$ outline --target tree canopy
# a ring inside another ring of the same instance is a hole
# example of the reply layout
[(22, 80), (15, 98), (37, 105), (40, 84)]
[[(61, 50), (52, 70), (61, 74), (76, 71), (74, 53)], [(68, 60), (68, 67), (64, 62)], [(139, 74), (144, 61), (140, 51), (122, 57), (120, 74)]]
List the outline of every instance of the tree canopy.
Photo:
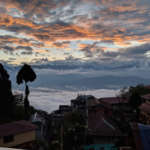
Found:
[(34, 71), (33, 70), (30, 65), (26, 64), (24, 64), (24, 65), (19, 71), (17, 75), (17, 82), (18, 84), (22, 84), (24, 80), (25, 83), (34, 81), (36, 79), (36, 75)]

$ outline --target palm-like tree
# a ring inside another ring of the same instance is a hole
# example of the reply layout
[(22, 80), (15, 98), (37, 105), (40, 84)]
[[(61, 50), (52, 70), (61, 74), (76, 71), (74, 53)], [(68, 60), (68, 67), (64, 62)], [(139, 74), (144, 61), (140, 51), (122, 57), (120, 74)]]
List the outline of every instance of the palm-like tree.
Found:
[(24, 64), (24, 65), (19, 71), (16, 78), (18, 84), (22, 84), (24, 81), (25, 85), (25, 94), (24, 103), (25, 113), (27, 116), (28, 119), (28, 112), (30, 104), (29, 103), (28, 97), (30, 92), (27, 84), (28, 82), (32, 82), (36, 79), (36, 75), (34, 71), (33, 70), (30, 65), (26, 64)]

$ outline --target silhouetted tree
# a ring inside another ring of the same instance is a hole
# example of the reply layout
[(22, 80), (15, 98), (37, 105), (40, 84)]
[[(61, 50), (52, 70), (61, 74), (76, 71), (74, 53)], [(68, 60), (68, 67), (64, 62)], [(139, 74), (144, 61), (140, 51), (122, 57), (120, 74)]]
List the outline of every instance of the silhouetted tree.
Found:
[(140, 97), (139, 93), (133, 92), (135, 93), (132, 93), (129, 99), (129, 103), (132, 108), (135, 109), (136, 109), (141, 105), (142, 101), (141, 96)]
[(140, 93), (134, 92), (133, 92), (130, 97), (129, 99), (129, 103), (132, 108), (132, 109), (136, 111), (136, 116), (137, 122), (139, 120), (139, 116), (140, 112), (139, 106), (142, 104), (142, 100), (140, 95), (138, 94)]
[(1, 120), (5, 119), (6, 120), (12, 118), (13, 112), (13, 96), (11, 86), (11, 81), (9, 79), (9, 75), (5, 69), (4, 68), (2, 64), (0, 64), (0, 118)]
[(150, 93), (150, 89), (145, 86), (141, 84), (140, 84), (136, 86), (131, 86), (128, 88), (124, 88), (120, 90), (120, 92), (119, 96), (120, 96), (124, 98), (130, 98), (132, 94), (138, 93), (140, 96), (147, 94), (149, 94)]
[(17, 75), (17, 82), (18, 84), (22, 84), (24, 81), (25, 85), (25, 92), (24, 105), (26, 116), (28, 120), (29, 115), (28, 117), (29, 114), (28, 113), (30, 105), (29, 102), (28, 97), (30, 93), (29, 88), (27, 84), (28, 82), (32, 82), (36, 79), (36, 75), (34, 71), (33, 70), (30, 65), (24, 64), (24, 65), (19, 71)]

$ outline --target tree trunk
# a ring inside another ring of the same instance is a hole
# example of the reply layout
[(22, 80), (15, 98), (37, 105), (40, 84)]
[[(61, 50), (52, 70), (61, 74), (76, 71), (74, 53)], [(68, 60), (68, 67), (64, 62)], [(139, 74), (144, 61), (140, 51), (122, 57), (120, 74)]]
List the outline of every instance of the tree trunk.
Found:
[(27, 121), (29, 118), (29, 110), (30, 106), (28, 98), (30, 92), (28, 86), (26, 82), (25, 83), (25, 92), (24, 105), (25, 113)]

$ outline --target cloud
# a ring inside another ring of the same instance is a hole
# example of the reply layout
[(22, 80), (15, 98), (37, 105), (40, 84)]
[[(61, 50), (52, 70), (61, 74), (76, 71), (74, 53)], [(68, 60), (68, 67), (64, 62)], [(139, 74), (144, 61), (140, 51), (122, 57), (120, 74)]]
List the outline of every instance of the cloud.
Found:
[(32, 51), (33, 49), (31, 47), (27, 46), (19, 46), (15, 48), (19, 50), (19, 49), (23, 50), (22, 49), (29, 51)]
[(94, 96), (98, 98), (103, 97), (111, 96), (115, 96), (119, 91), (120, 90), (107, 90), (103, 89), (99, 90), (85, 91), (75, 92), (60, 90), (51, 89), (41, 88), (35, 88), (34, 90), (33, 88), (31, 94), (29, 98), (31, 103), (31, 105), (35, 106), (36, 108), (44, 110), (50, 113), (51, 112), (59, 108), (59, 105), (70, 105), (70, 100), (76, 98), (78, 94), (89, 94)]
[(146, 52), (150, 51), (150, 44), (148, 43), (144, 44), (143, 44), (139, 46), (132, 47), (125, 49), (121, 49), (120, 52), (125, 51), (123, 53), (127, 54), (129, 57), (132, 55), (136, 56), (137, 54), (137, 56), (142, 55), (143, 56)]
[[(149, 11), (150, 3), (146, 0), (142, 2), (135, 0), (132, 1), (128, 0), (125, 1), (113, 0), (108, 1), (104, 0), (96, 1), (98, 0), (89, 1), (91, 0), (65, 0), (61, 1), (55, 0), (12, 0), (8, 0), (4, 1), (0, 1), (1, 12), (0, 19), (0, 31), (2, 34), (0, 37), (1, 42), (5, 50), (18, 52), (15, 50), (23, 49), (22, 56), (33, 52), (29, 62), (32, 62), (36, 59), (41, 59), (46, 58), (50, 61), (59, 59), (64, 60), (66, 57), (66, 51), (69, 50), (72, 57), (78, 59), (82, 57), (84, 59), (100, 59), (106, 62), (109, 59), (123, 59), (127, 61), (135, 56), (141, 59), (144, 59), (150, 37), (149, 27), (150, 23), (150, 16)], [(61, 56), (56, 55), (56, 50), (60, 50)], [(16, 56), (16, 61), (21, 62), (20, 58)], [(137, 50), (139, 47), (144, 54), (140, 54), (140, 50)], [(92, 44), (85, 41), (93, 41)], [(7, 57), (11, 57), (9, 53)], [(136, 50), (133, 50), (135, 46)], [(143, 48), (143, 44), (145, 44)]]
[(123, 57), (127, 57), (128, 59), (131, 58), (132, 60), (136, 60), (137, 58), (140, 59), (146, 60), (147, 59), (146, 57), (146, 53), (150, 51), (150, 45), (149, 43), (145, 43), (147, 44), (144, 44), (137, 46), (126, 48), (121, 48), (117, 50), (119, 51), (115, 52), (109, 52), (111, 51), (107, 52), (103, 52), (103, 55), (104, 57), (115, 58), (119, 56), (120, 57), (120, 61)]

